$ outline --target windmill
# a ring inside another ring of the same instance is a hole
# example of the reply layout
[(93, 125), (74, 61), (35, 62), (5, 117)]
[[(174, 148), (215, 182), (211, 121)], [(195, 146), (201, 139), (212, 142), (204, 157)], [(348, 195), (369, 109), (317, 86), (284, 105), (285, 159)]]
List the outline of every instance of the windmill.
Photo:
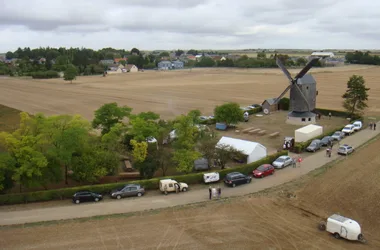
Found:
[(312, 67), (320, 58), (315, 58), (311, 59), (301, 71), (293, 78), (292, 77), (289, 72), (284, 66), (279, 58), (275, 59), (277, 64), (289, 80), (289, 84), (283, 92), (279, 96), (276, 100), (274, 104), (278, 104), (281, 98), (290, 90), (290, 100), (289, 113), (286, 122), (290, 124), (302, 125), (303, 124), (313, 124), (317, 121), (315, 120), (316, 114), (312, 112), (315, 109), (317, 92), (316, 87), (316, 82), (312, 75), (307, 73)]

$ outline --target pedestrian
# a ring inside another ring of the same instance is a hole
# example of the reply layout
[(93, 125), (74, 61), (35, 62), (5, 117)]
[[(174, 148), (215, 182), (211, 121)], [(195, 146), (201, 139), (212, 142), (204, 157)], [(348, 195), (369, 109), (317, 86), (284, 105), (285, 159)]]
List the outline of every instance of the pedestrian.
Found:
[(213, 187), (209, 186), (209, 198), (211, 201), (212, 197), (212, 188)]
[(376, 129), (376, 123), (373, 123), (373, 127), (375, 131)]
[(372, 131), (372, 128), (374, 124), (371, 122), (370, 122), (369, 126)]
[(165, 184), (164, 189), (164, 193), (166, 196), (168, 192), (167, 191), (167, 185)]
[(179, 191), (179, 185), (177, 184), (175, 184), (176, 193), (180, 192)]
[(326, 157), (329, 157), (330, 153), (330, 148), (328, 148), (330, 147), (326, 148)]
[(293, 157), (292, 162), (293, 169), (294, 168), (296, 168), (296, 165), (297, 161), (295, 157)]
[(299, 156), (298, 159), (298, 167), (301, 167), (302, 158)]
[(328, 116), (329, 114), (329, 118), (330, 120), (332, 115), (330, 111), (329, 113)]
[(217, 190), (218, 192), (218, 199), (220, 199), (221, 195), (221, 189), (219, 185)]

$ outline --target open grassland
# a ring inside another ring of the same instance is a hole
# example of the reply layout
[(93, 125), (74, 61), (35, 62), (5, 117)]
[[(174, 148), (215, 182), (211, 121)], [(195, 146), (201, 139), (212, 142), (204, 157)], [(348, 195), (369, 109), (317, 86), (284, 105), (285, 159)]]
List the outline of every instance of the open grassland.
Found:
[[(0, 231), (0, 244), (3, 249), (151, 249), (294, 249), (336, 249), (341, 250), (380, 249), (380, 203), (380, 194), (376, 192), (380, 178), (378, 167), (380, 160), (378, 152), (380, 140), (378, 140), (331, 167), (323, 167), (312, 172), (301, 179), (257, 194), (238, 198), (198, 204), (190, 206), (124, 215), (103, 216), (91, 219), (83, 219), (76, 221), (44, 223), (12, 227), (3, 227)], [(319, 221), (334, 213), (338, 213), (357, 220), (361, 225), (368, 244), (364, 244), (335, 239), (326, 232), (318, 231), (317, 226)], [(293, 198), (288, 199), (290, 193)]]
[[(166, 72), (150, 71), (112, 75), (106, 77), (98, 76), (80, 77), (72, 84), (65, 82), (61, 79), (39, 80), (16, 78), (0, 78), (0, 103), (4, 105), (32, 113), (43, 112), (49, 115), (54, 114), (80, 114), (89, 119), (93, 118), (93, 112), (103, 104), (110, 102), (117, 102), (121, 105), (131, 106), (135, 112), (152, 111), (159, 113), (164, 118), (172, 118), (193, 109), (200, 109), (205, 115), (211, 115), (215, 106), (226, 102), (233, 101), (243, 105), (255, 103), (261, 103), (264, 99), (278, 96), (287, 85), (286, 78), (279, 69), (233, 69), (213, 68), (211, 69), (203, 69), (183, 70)], [(317, 98), (317, 107), (324, 108), (342, 109), (342, 95), (346, 88), (346, 83), (350, 76), (354, 74), (363, 75), (370, 89), (368, 114), (380, 113), (380, 86), (378, 82), (380, 71), (379, 67), (362, 65), (331, 68), (320, 68), (311, 70), (318, 83), (319, 94)], [(300, 69), (293, 69), (291, 73), (296, 74)]]

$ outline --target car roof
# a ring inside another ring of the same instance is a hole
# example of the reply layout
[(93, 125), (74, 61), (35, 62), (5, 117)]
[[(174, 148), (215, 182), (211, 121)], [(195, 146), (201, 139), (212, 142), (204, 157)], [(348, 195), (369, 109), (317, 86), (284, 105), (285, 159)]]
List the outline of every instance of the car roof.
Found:
[(230, 176), (237, 175), (242, 175), (242, 173), (238, 172), (232, 172), (226, 175)]
[(281, 159), (289, 157), (290, 156), (284, 155), (281, 156), (276, 159), (282, 158)]

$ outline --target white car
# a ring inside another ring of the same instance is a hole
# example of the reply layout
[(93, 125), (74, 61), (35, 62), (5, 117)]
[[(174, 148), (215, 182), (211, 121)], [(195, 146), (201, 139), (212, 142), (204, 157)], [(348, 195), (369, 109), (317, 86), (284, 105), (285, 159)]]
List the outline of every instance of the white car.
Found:
[(349, 124), (345, 126), (342, 130), (342, 132), (346, 134), (346, 135), (350, 135), (355, 132), (355, 126), (353, 124)]
[(291, 157), (287, 156), (281, 156), (277, 158), (272, 164), (275, 168), (280, 169), (285, 168), (287, 166), (291, 165), (293, 161)]
[(347, 144), (345, 144), (341, 145), (338, 149), (338, 154), (343, 155), (348, 155), (354, 152), (355, 149), (351, 146)]
[(354, 125), (354, 129), (355, 131), (359, 131), (361, 129), (363, 125), (361, 121), (356, 121), (352, 124)]
[(157, 139), (151, 136), (147, 138), (146, 137), (146, 141), (149, 143), (157, 143)]

